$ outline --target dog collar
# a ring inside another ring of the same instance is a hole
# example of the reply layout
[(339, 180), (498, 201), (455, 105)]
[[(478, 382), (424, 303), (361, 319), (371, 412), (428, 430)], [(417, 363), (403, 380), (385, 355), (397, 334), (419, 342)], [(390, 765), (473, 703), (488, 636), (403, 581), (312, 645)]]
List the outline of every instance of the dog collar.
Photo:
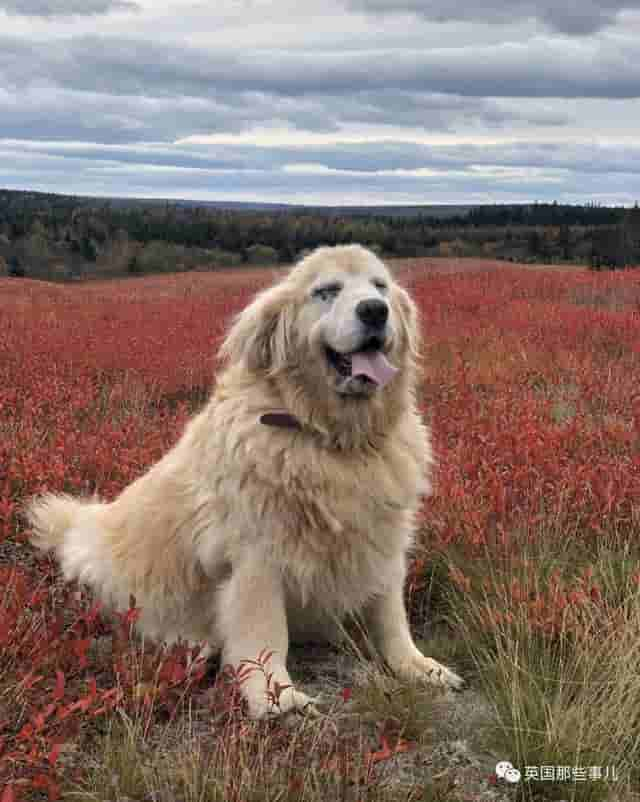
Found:
[(259, 420), (262, 424), (281, 428), (300, 429), (302, 428), (300, 421), (285, 410), (271, 410), (260, 415)]

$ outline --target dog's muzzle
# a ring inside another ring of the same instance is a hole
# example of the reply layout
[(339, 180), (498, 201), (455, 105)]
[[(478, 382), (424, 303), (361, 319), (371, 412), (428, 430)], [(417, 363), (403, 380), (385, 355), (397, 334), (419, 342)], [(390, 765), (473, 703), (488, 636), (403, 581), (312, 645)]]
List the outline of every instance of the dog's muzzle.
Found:
[(398, 371), (388, 360), (383, 350), (384, 340), (378, 335), (371, 335), (356, 350), (348, 353), (341, 353), (325, 345), (328, 361), (343, 380), (338, 389), (346, 394), (368, 394), (375, 389), (384, 387), (391, 381)]

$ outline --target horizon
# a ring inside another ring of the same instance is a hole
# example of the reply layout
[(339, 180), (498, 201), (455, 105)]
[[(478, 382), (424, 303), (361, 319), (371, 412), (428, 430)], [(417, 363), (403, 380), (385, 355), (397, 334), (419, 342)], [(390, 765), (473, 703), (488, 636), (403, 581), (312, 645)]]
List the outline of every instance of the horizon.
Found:
[(624, 204), (611, 204), (589, 201), (570, 203), (561, 202), (555, 199), (545, 200), (522, 201), (514, 203), (505, 202), (483, 203), (440, 203), (436, 202), (403, 204), (396, 203), (350, 204), (337, 203), (333, 204), (308, 204), (272, 201), (264, 201), (252, 199), (227, 201), (218, 198), (207, 200), (200, 200), (183, 196), (175, 197), (162, 196), (112, 195), (97, 195), (70, 193), (35, 189), (30, 187), (18, 188), (0, 186), (0, 193), (9, 192), (50, 195), (88, 200), (109, 200), (146, 202), (155, 203), (164, 201), (169, 202), (192, 204), (259, 206), (285, 206), (304, 209), (329, 209), (424, 208), (465, 208), (472, 209), (487, 206), (525, 206), (548, 205), (606, 208), (618, 208), (625, 209), (637, 207), (639, 202)]

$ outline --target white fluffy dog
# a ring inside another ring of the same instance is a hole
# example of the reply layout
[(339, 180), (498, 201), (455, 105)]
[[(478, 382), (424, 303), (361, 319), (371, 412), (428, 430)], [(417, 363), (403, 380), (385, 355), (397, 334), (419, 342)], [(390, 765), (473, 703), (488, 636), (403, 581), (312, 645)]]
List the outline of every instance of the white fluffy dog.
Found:
[(106, 604), (126, 608), (133, 593), (142, 612), (138, 624), (144, 635), (170, 642), (180, 637), (222, 652), (222, 663), (237, 666), (265, 651), (273, 653), (266, 667), (274, 682), (285, 687), (275, 711), (264, 672), (253, 671), (242, 687), (252, 716), (304, 708), (313, 700), (295, 688), (286, 667), (289, 638), (334, 631), (336, 622), (348, 614), (361, 614), (379, 654), (400, 677), (458, 688), (461, 678), (417, 649), (412, 639), (403, 602), (406, 561), (420, 495), (430, 490), (428, 474), (432, 459), (428, 432), (417, 413), (414, 396), (420, 338), (416, 308), (408, 293), (396, 283), (383, 263), (370, 251), (356, 245), (317, 249), (294, 267), (283, 280), (258, 295), (236, 319), (220, 350), (227, 363), (205, 408), (190, 421), (177, 445), (110, 503), (51, 494), (33, 499), (26, 510), (37, 547), (55, 550), (66, 578), (88, 583)]

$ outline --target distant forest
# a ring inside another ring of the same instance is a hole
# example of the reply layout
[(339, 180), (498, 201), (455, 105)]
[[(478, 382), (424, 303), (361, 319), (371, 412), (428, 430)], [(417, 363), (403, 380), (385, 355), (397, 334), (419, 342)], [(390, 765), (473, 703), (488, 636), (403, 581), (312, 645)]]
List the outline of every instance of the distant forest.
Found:
[(103, 200), (0, 189), (0, 275), (56, 280), (212, 269), (242, 265), (291, 262), (315, 246), (360, 242), (386, 257), (476, 257), (528, 262), (589, 264), (593, 269), (613, 269), (640, 265), (640, 208), (613, 208), (594, 205), (579, 206), (543, 203), (470, 207), (395, 207), (387, 212), (384, 208), (312, 208), (233, 204), (233, 208), (196, 202), (115, 199)]

